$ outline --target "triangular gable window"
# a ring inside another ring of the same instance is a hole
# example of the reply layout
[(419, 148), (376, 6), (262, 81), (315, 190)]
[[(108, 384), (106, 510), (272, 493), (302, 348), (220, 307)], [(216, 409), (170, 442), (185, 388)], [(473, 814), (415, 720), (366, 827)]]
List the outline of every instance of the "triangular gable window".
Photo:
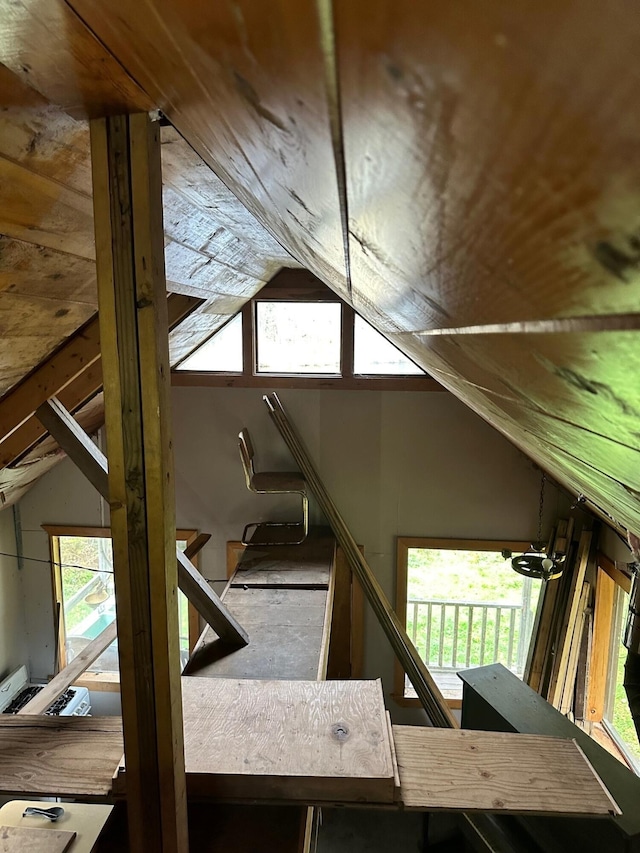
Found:
[(242, 373), (243, 367), (242, 334), (242, 314), (237, 314), (210, 338), (182, 362), (177, 369), (183, 371), (206, 371), (226, 373)]
[(354, 328), (354, 374), (383, 376), (396, 375), (425, 375), (423, 370), (406, 356), (393, 344), (356, 313)]
[(174, 370), (174, 385), (224, 385), (228, 387), (350, 388), (420, 390), (441, 390), (441, 386), (321, 282), (302, 270), (283, 270), (244, 305), (243, 309), (181, 362)]

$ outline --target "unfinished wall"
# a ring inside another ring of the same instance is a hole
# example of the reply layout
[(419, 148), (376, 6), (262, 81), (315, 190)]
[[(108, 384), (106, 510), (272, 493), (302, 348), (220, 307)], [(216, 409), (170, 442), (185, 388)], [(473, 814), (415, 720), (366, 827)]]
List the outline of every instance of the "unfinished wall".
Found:
[[(22, 579), (25, 600), (29, 602), (25, 617), (25, 625), (28, 641), (30, 673), (34, 679), (45, 679), (54, 672), (55, 654), (53, 600), (48, 534), (41, 528), (43, 524), (100, 526), (103, 522), (104, 502), (70, 461), (65, 459), (31, 489), (20, 503), (23, 545), (25, 558)], [(105, 524), (109, 524), (108, 506)]]
[[(540, 475), (526, 458), (480, 419), (448, 393), (312, 391), (285, 391), (280, 394), (333, 497), (391, 600), (395, 592), (395, 537), (399, 535), (483, 538), (528, 538), (536, 533)], [(270, 518), (294, 517), (299, 505), (295, 500), (256, 496), (246, 490), (237, 448), (237, 433), (244, 425), (250, 429), (256, 450), (258, 469), (288, 469), (292, 464), (286, 449), (269, 418), (260, 391), (247, 389), (175, 389), (173, 393), (174, 437), (178, 525), (212, 532), (212, 539), (202, 552), (201, 567), (206, 577), (220, 581), (215, 588), (221, 590), (225, 575), (225, 542), (240, 538), (245, 523)], [(98, 496), (67, 460), (40, 481), (21, 501), (25, 546), (31, 555), (47, 555), (48, 544), (40, 524), (101, 524), (103, 508)], [(41, 568), (29, 571), (29, 595), (38, 602), (38, 614), (29, 621), (29, 647), (35, 675), (47, 676), (52, 664), (52, 623), (50, 586)], [(372, 614), (367, 613), (365, 677), (382, 676), (387, 692), (392, 689), (393, 655)], [(554, 489), (548, 487), (544, 513), (550, 519), (567, 508)], [(420, 713), (400, 710), (389, 700), (395, 720), (420, 722)]]
[(27, 662), (27, 644), (24, 629), (24, 606), (20, 571), (17, 556), (17, 547), (14, 523), (14, 513), (10, 508), (0, 512), (0, 566), (0, 680), (5, 677), (18, 667)]

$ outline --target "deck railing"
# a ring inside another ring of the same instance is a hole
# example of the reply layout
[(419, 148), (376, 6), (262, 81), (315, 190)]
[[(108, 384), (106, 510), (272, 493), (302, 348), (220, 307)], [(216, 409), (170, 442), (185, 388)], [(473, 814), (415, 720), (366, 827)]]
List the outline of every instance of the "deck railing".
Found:
[(500, 662), (520, 676), (523, 672), (533, 616), (530, 611), (530, 596), (525, 595), (522, 602), (517, 604), (494, 602), (449, 601), (433, 599), (409, 599), (407, 603), (407, 632), (428, 666), (454, 670)]

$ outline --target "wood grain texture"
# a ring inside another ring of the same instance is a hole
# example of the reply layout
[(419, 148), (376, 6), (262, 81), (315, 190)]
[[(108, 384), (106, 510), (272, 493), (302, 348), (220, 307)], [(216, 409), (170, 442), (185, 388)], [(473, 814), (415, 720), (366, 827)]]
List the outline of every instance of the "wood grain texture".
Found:
[[(454, 355), (447, 360), (443, 359), (431, 349), (432, 359), (427, 368), (443, 386), (457, 395), (474, 411), (490, 423), (550, 475), (562, 483), (575, 495), (582, 495), (588, 507), (609, 522), (635, 529), (640, 525), (640, 511), (635, 484), (629, 476), (622, 482), (593, 466), (590, 431), (577, 426), (572, 435), (571, 450), (579, 448), (579, 457), (546, 441), (547, 437), (525, 429), (519, 422), (522, 410), (520, 405), (509, 415), (505, 410), (505, 400), (513, 399), (513, 388), (526, 380), (535, 394), (538, 359), (529, 357), (536, 347), (527, 347), (529, 368), (521, 372), (522, 379), (508, 387), (482, 366), (488, 362), (485, 353), (477, 352), (473, 358), (466, 357), (459, 346), (453, 345)], [(620, 417), (598, 419), (596, 413), (598, 404), (605, 411), (612, 409), (609, 402), (615, 395), (597, 385), (589, 386), (589, 378), (578, 372), (573, 376), (572, 367), (568, 367), (568, 379), (553, 397), (558, 400), (557, 411), (568, 411), (562, 395), (572, 396), (571, 384), (581, 391), (584, 407), (577, 403), (574, 409), (575, 421), (579, 422), (584, 412), (591, 409), (601, 432), (608, 432), (624, 444), (631, 432), (631, 425), (619, 430)], [(635, 372), (633, 351), (627, 347), (627, 358), (622, 352), (610, 362), (610, 370), (631, 375)], [(598, 355), (606, 349), (617, 350), (615, 333), (605, 335), (605, 347), (593, 350)], [(609, 359), (607, 355), (592, 362), (594, 371)], [(509, 371), (509, 360), (506, 356), (501, 365), (501, 375)], [(538, 387), (552, 387), (553, 380), (543, 380)], [(586, 398), (597, 397), (601, 403), (592, 404)], [(567, 365), (574, 364), (571, 355), (563, 360)], [(626, 404), (622, 401), (618, 409), (623, 412)], [(626, 387), (636, 387), (625, 379)], [(496, 381), (502, 386), (495, 391)], [(520, 353), (520, 347), (511, 350)]]
[(619, 809), (574, 741), (535, 735), (438, 729), (424, 727), (392, 726), (401, 782), (400, 796), (405, 808), (417, 808), (427, 811), (443, 809), (450, 810), (514, 813), (582, 815), (599, 815), (620, 814)]
[(626, 592), (630, 593), (632, 582), (627, 564), (612, 560), (601, 552), (597, 552), (596, 557), (596, 563), (597, 567), (607, 574), (619, 586)]
[[(74, 412), (102, 388), (102, 370), (97, 315), (50, 356), (0, 400), (0, 435), (5, 435), (0, 441), (0, 468), (13, 463), (46, 434), (46, 430), (35, 416), (35, 410), (54, 394), (68, 411)], [(179, 324), (185, 316), (199, 305), (199, 300), (170, 293), (168, 300), (169, 328)]]
[[(576, 317), (600, 317), (637, 311), (637, 218), (630, 203), (640, 187), (638, 160), (628, 154), (639, 120), (629, 110), (635, 82), (620, 75), (640, 43), (640, 31), (629, 2), (614, 3), (607, 24), (621, 31), (621, 40), (603, 37), (599, 15), (576, 4), (561, 8), (550, 2), (513, 7), (497, 1), (482, 10), (470, 3), (432, 7), (377, 2), (363, 16), (357, 3), (336, 8), (336, 31), (351, 237), (350, 254), (355, 307), (375, 323), (393, 331)], [(598, 450), (592, 431), (636, 447), (634, 377), (640, 365), (637, 332), (592, 334), (581, 332), (573, 335), (513, 336), (483, 336), (473, 341), (452, 336), (438, 343), (417, 340), (408, 353), (426, 369), (534, 456), (548, 459), (548, 448), (538, 448), (530, 438), (551, 436), (559, 449), (549, 462), (556, 476), (588, 495), (622, 522), (638, 527), (637, 490), (629, 471), (638, 468), (638, 457), (622, 476)], [(503, 415), (502, 382), (517, 396), (516, 429)], [(523, 416), (539, 394), (548, 425), (523, 423)], [(588, 76), (582, 73), (595, 44), (600, 45), (598, 69)], [(603, 477), (580, 468), (566, 448), (601, 472)], [(554, 348), (554, 360), (538, 358), (538, 351)], [(612, 478), (633, 490), (627, 493), (611, 484)], [(560, 439), (560, 419), (569, 423)], [(562, 47), (570, 32), (571, 51)]]
[[(229, 300), (249, 296), (286, 254), (309, 267), (343, 296), (348, 290), (346, 267), (350, 265), (354, 306), (435, 377), (575, 493), (582, 493), (601, 511), (633, 530), (640, 526), (640, 494), (632, 473), (638, 466), (638, 331), (601, 331), (611, 319), (637, 317), (640, 252), (636, 197), (640, 191), (640, 170), (634, 147), (640, 124), (634, 105), (637, 75), (629, 70), (640, 45), (640, 27), (632, 0), (613, 0), (604, 27), (597, 7), (530, 0), (518, 6), (494, 0), (481, 10), (469, 0), (435, 9), (408, 1), (342, 4), (320, 21), (316, 3), (281, 0), (268, 8), (247, 1), (229, 5), (161, 0), (104, 5), (97, 0), (42, 3), (4, 1), (0, 59), (20, 78), (13, 90), (5, 69), (0, 79), (0, 96), (17, 112), (2, 166), (8, 207), (1, 212), (8, 232), (87, 254), (77, 130), (65, 117), (71, 145), (65, 155), (44, 103), (24, 81), (75, 115), (160, 106), (219, 176), (212, 179), (172, 130), (167, 136), (168, 206), (174, 209), (166, 247), (169, 278), (187, 294), (210, 289), (222, 305), (210, 313), (230, 317)], [(0, 388), (16, 381), (22, 369), (62, 339), (26, 327), (18, 356), (0, 364)], [(231, 188), (263, 229), (239, 247), (240, 203), (217, 204), (222, 184)], [(420, 332), (486, 326), (503, 332), (513, 323), (524, 323), (517, 334), (452, 334), (426, 340)], [(5, 312), (19, 329), (35, 306), (13, 301)], [(196, 337), (182, 340), (180, 355), (187, 354)], [(549, 334), (526, 334), (541, 322)], [(86, 286), (81, 267), (75, 268), (79, 288)]]
[[(0, 102), (0, 195), (2, 203), (0, 249), (0, 329), (11, 346), (0, 347), (0, 395), (35, 366), (97, 310), (88, 125), (41, 99), (34, 105), (12, 104), (8, 97)], [(209, 301), (172, 340), (172, 361), (182, 358), (240, 308), (283, 263), (296, 264), (171, 127), (163, 129), (165, 158), (171, 168), (171, 179), (164, 187), (165, 235), (165, 259), (168, 290), (190, 296), (202, 296)], [(21, 81), (4, 69), (19, 90)]]
[[(555, 737), (575, 739), (624, 813), (614, 820), (595, 823), (591, 820), (565, 822), (555, 821), (547, 827), (556, 843), (563, 849), (572, 849), (578, 838), (582, 849), (595, 853), (605, 850), (625, 851), (636, 844), (640, 835), (640, 815), (636, 806), (640, 795), (640, 778), (577, 726), (573, 724), (502, 665), (496, 664), (464, 671), (461, 675), (464, 685), (464, 693), (462, 713), (464, 727), (547, 735)], [(536, 819), (535, 824), (541, 834), (546, 823)]]
[(42, 717), (34, 718), (4, 715), (0, 720), (0, 790), (4, 793), (24, 793), (34, 796), (104, 797), (110, 793), (113, 774), (123, 753), (122, 724), (119, 717)]
[(559, 708), (562, 700), (562, 693), (567, 672), (574, 630), (578, 619), (583, 590), (584, 579), (590, 559), (590, 553), (592, 546), (592, 532), (584, 529), (580, 538), (577, 556), (567, 588), (567, 597), (563, 604), (563, 609), (559, 623), (559, 632), (556, 639), (555, 653), (548, 695), (548, 700), (555, 707)]
[[(637, 274), (612, 275), (598, 256), (598, 242), (610, 240), (623, 253), (637, 223), (629, 203), (640, 182), (637, 161), (627, 156), (639, 119), (629, 111), (635, 81), (620, 78), (640, 39), (639, 23), (627, 26), (633, 4), (618, 1), (611, 9), (610, 25), (620, 32), (620, 40), (603, 42), (600, 17), (575, 5), (561, 8), (549, 1), (516, 8), (497, 1), (481, 10), (471, 2), (431, 9), (405, 1), (393, 5), (380, 1), (369, 5), (366, 17), (357, 4), (342, 5), (335, 11), (351, 233), (351, 257), (354, 286), (403, 329), (445, 326), (449, 317), (465, 323), (607, 313), (616, 305), (635, 311), (633, 289), (626, 286)], [(597, 72), (587, 76), (581, 72), (596, 43), (603, 48)], [(372, 180), (378, 180), (378, 206), (370, 205)], [(572, 51), (562, 48), (570, 33)], [(399, 187), (411, 188), (409, 195), (397, 191)]]
[(310, 529), (309, 535), (301, 546), (248, 546), (240, 557), (233, 583), (249, 586), (291, 586), (296, 584), (304, 586), (328, 587), (334, 552), (335, 542), (326, 529)]
[[(177, 591), (175, 499), (168, 381), (168, 324), (163, 257), (162, 192), (159, 127), (144, 113), (92, 121), (91, 141), (100, 333), (103, 367), (106, 427), (110, 456), (107, 484), (93, 481), (99, 490), (106, 489), (110, 505), (118, 631), (124, 742), (129, 765), (128, 824), (132, 851), (142, 851), (154, 847), (164, 853), (185, 853), (188, 849), (188, 835), (181, 696)], [(90, 459), (103, 481), (107, 468), (104, 460)]]
[(2, 37), (0, 41), (0, 59), (22, 82), (38, 91), (73, 115), (92, 118), (107, 115), (153, 109), (155, 104), (134, 82), (118, 62), (103, 47), (63, 0), (42, 4), (25, 1), (11, 2), (6, 1), (0, 6), (3, 22)]
[(285, 679), (310, 680), (317, 676), (320, 659), (320, 649), (323, 633), (322, 626), (303, 626), (297, 625), (271, 626), (262, 622), (249, 627), (250, 641), (248, 645), (240, 649), (219, 648), (216, 632), (209, 630), (204, 634), (204, 647), (194, 656), (188, 673), (206, 677)]
[(606, 695), (606, 688), (611, 640), (616, 583), (598, 566), (595, 593), (593, 637), (591, 658), (588, 667), (589, 674), (586, 707), (586, 720), (599, 722), (603, 719)]
[[(326, 529), (312, 527), (305, 542), (298, 546), (280, 546), (267, 549), (254, 546), (244, 548), (238, 543), (228, 543), (228, 569), (233, 575), (221, 596), (222, 600), (245, 626), (250, 636), (249, 645), (233, 651), (221, 644), (215, 631), (208, 629), (203, 633), (185, 669), (185, 674), (214, 678), (218, 677), (313, 680), (325, 675), (321, 651), (328, 626), (329, 586), (334, 545)], [(248, 571), (258, 573), (262, 562), (269, 567), (262, 584), (244, 583), (244, 572), (232, 571), (246, 551), (251, 551), (247, 560)], [(278, 572), (278, 561), (271, 558), (278, 553), (286, 566), (291, 563), (295, 569)]]
[(0, 826), (0, 853), (65, 853), (76, 838), (76, 833), (64, 830), (25, 827)]
[[(591, 593), (591, 585), (585, 581), (582, 586), (582, 590), (578, 605), (575, 622), (572, 629), (563, 685), (559, 705), (559, 709), (562, 713), (567, 714), (574, 711), (574, 694), (576, 686), (576, 679), (578, 668), (578, 661)], [(578, 714), (574, 713), (574, 717), (578, 718)]]
[(339, 800), (355, 802), (392, 802), (394, 789), (393, 767), (380, 682), (333, 681), (325, 682), (235, 680), (185, 677), (183, 681), (186, 762), (190, 790), (225, 796), (283, 797), (292, 800)]
[[(318, 19), (315, 5), (307, 0), (279, 0), (268, 7), (243, 0), (234, 6), (147, 0), (134, 6), (121, 1), (112, 5), (108, 17), (99, 3), (89, 0), (74, 0), (72, 7), (148, 93), (216, 173), (298, 261), (346, 294), (345, 264), (341, 220)], [(213, 114), (224, 117), (224, 121), (210, 121)]]

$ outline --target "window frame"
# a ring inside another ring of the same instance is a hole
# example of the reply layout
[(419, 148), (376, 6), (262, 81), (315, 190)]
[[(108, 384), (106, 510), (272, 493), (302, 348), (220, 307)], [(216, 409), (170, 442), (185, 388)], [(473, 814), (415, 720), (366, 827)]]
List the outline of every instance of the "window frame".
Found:
[[(516, 552), (526, 552), (530, 547), (530, 541), (518, 540), (484, 540), (453, 538), (411, 537), (397, 536), (396, 541), (396, 596), (395, 607), (396, 615), (406, 630), (408, 579), (408, 558), (409, 550), (418, 548), (429, 549), (483, 551), (499, 552), (506, 549)], [(396, 658), (394, 662), (394, 685), (392, 697), (398, 706), (410, 708), (422, 708), (422, 703), (418, 698), (405, 696), (405, 670)], [(450, 709), (461, 709), (462, 699), (444, 699)]]
[[(180, 370), (180, 365), (238, 315), (235, 314), (184, 357), (171, 369), (172, 385), (179, 387), (234, 387), (271, 389), (292, 388), (357, 390), (397, 390), (444, 391), (443, 387), (429, 375), (383, 374), (354, 374), (354, 329), (356, 312), (336, 294), (320, 282), (314, 279), (287, 285), (280, 283), (277, 277), (268, 283), (241, 308), (243, 363), (242, 373), (233, 372)], [(257, 371), (257, 343), (256, 312), (258, 302), (329, 302), (341, 305), (340, 374), (263, 373)]]
[[(96, 526), (54, 525), (42, 525), (42, 529), (48, 534), (51, 564), (52, 595), (54, 614), (59, 605), (60, 613), (57, 641), (58, 654), (57, 664), (60, 671), (67, 665), (66, 652), (66, 634), (62, 588), (62, 569), (60, 555), (59, 537), (111, 538), (111, 531), (109, 527)], [(93, 672), (85, 671), (73, 684), (95, 691), (116, 692), (120, 689), (119, 672)], [(191, 654), (201, 632), (200, 619), (198, 612), (188, 600), (188, 615), (189, 653)], [(176, 533), (176, 541), (186, 541), (189, 546), (198, 536), (198, 530), (177, 528)], [(194, 566), (198, 567), (198, 554), (191, 558)]]
[[(630, 595), (632, 582), (630, 577), (605, 555), (598, 551), (596, 555), (596, 597), (590, 668), (590, 679), (587, 714), (587, 722), (600, 724), (604, 731), (615, 745), (627, 764), (636, 774), (640, 775), (640, 761), (630, 750), (608, 715), (612, 709), (613, 697), (617, 680), (617, 669), (621, 628), (627, 614), (627, 606), (622, 606), (623, 594)], [(602, 588), (601, 584), (605, 578), (614, 593)], [(606, 609), (599, 605), (600, 594), (607, 603)]]

